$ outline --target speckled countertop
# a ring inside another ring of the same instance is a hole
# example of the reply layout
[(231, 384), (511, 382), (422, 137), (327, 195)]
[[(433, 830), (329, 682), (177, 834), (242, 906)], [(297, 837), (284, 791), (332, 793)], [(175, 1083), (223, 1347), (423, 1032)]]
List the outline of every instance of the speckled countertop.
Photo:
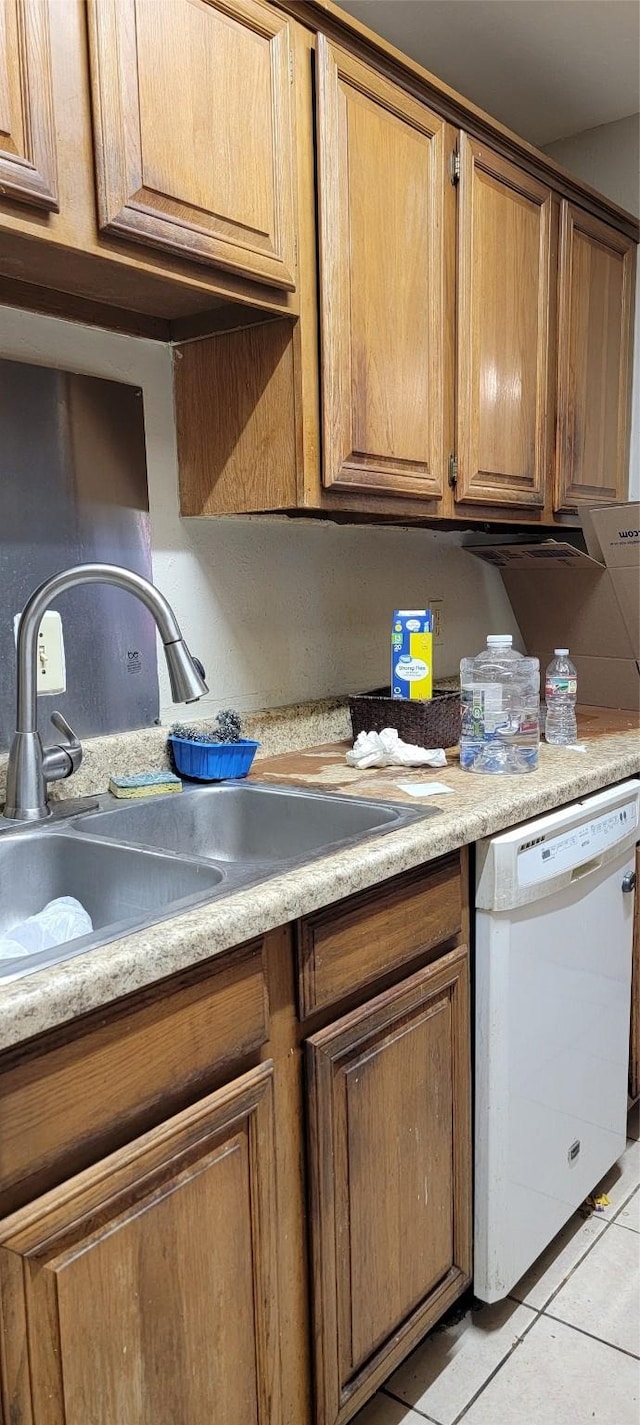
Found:
[[(640, 737), (632, 715), (601, 714), (585, 709), (579, 726), (584, 752), (542, 746), (539, 770), (522, 777), (483, 777), (461, 773), (455, 753), (449, 753), (446, 769), (408, 770), (389, 769), (361, 774), (345, 767), (345, 745), (336, 743), (274, 756), (255, 764), (254, 778), (266, 782), (322, 788), (347, 794), (440, 807), (441, 814), (338, 851), (252, 887), (238, 891), (141, 931), (0, 987), (0, 1049), (16, 1044), (236, 946), (244, 941), (394, 875), (608, 785), (640, 773)], [(447, 785), (452, 793), (409, 795), (399, 789), (398, 781), (421, 785), (433, 781)]]

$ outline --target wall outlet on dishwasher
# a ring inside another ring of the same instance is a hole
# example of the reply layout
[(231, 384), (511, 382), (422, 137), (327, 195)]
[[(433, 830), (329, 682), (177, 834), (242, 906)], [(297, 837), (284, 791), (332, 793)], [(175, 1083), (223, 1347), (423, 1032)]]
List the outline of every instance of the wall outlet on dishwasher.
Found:
[[(57, 695), (66, 692), (66, 667), (62, 623), (60, 615), (56, 610), (47, 610), (43, 616), (38, 635), (37, 666), (37, 691), (39, 695), (44, 694)], [(14, 632), (16, 639), (20, 615), (15, 615), (14, 620)]]

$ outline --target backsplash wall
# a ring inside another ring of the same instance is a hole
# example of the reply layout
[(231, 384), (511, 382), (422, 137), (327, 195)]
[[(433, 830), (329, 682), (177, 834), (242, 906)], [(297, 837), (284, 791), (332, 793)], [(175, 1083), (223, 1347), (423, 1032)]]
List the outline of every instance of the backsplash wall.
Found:
[[(460, 657), (480, 649), (489, 630), (519, 633), (499, 575), (461, 548), (462, 534), (393, 528), (335, 526), (326, 522), (263, 517), (211, 520), (181, 520), (178, 513), (177, 464), (169, 348), (164, 345), (0, 306), (0, 356), (79, 371), (143, 387), (154, 581), (172, 603), (191, 647), (205, 663), (211, 696), (184, 712), (193, 717), (204, 717), (225, 704), (248, 710), (362, 690), (383, 683), (387, 677), (390, 615), (394, 607), (418, 607), (430, 599), (442, 598), (444, 645), (435, 655), (435, 677), (456, 675)], [(161, 718), (166, 721), (174, 716), (162, 657), (159, 664)]]
[[(152, 575), (142, 393), (137, 386), (0, 358), (0, 743), (0, 749), (8, 747), (14, 732), (16, 715), (14, 615), (20, 612), (36, 586), (55, 572), (85, 562), (120, 563), (149, 579)], [(95, 583), (64, 593), (55, 603), (63, 622), (68, 691), (39, 698), (38, 725), (46, 742), (51, 741), (50, 713), (60, 710), (81, 738), (154, 724), (160, 707), (154, 627), (142, 605), (125, 592)]]

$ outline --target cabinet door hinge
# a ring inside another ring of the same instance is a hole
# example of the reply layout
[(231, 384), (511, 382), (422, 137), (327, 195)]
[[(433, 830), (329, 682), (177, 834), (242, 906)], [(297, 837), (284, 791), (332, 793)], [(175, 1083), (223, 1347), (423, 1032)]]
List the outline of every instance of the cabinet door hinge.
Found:
[(455, 488), (458, 478), (458, 460), (455, 454), (451, 453), (449, 456), (449, 464), (448, 483), (451, 488)]
[(460, 154), (457, 149), (453, 149), (451, 154), (450, 163), (450, 176), (452, 185), (456, 186), (459, 183), (461, 170), (461, 165)]
[(290, 83), (293, 84), (294, 78), (294, 58), (293, 53), (291, 50), (289, 53), (289, 69)]

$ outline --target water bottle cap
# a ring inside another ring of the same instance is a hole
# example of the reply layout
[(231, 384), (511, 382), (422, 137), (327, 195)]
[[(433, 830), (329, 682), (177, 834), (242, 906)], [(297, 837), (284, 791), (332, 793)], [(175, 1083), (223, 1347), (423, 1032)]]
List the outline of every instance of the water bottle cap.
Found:
[(507, 645), (511, 645), (513, 641), (513, 635), (487, 635), (487, 644), (490, 646)]
[(554, 648), (554, 656), (568, 656), (569, 652), (569, 648)]

